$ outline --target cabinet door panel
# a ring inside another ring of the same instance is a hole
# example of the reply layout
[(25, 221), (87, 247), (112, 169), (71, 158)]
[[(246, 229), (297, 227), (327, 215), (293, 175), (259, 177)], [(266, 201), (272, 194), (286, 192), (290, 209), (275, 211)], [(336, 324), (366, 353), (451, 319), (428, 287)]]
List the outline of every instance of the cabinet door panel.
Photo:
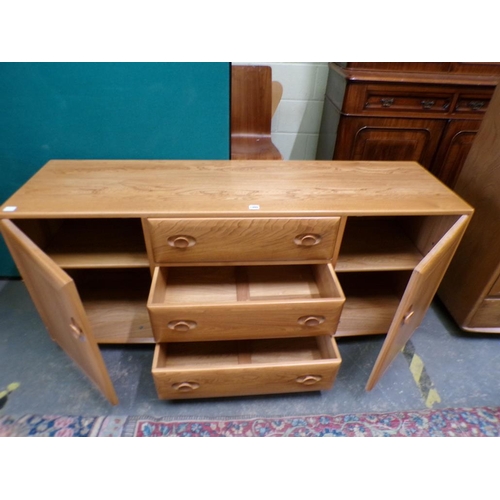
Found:
[(379, 161), (416, 161), (425, 167), (429, 168), (444, 127), (444, 121), (436, 120), (369, 118), (343, 118), (339, 131), (334, 157), (334, 160)]
[(439, 148), (433, 161), (431, 171), (435, 175), (450, 187), (454, 187), (457, 178), (468, 155), (481, 123), (479, 120), (454, 120), (449, 122), (443, 135)]
[(112, 404), (117, 404), (118, 400), (112, 383), (109, 376), (73, 280), (21, 231), (10, 220), (1, 220), (0, 224), (1, 230), (7, 245), (25, 283), (33, 301), (51, 337), (95, 384)]
[(413, 272), (390, 327), (386, 338), (365, 388), (370, 391), (376, 384), (394, 359), (404, 346), (421, 322), (429, 307), (445, 272), (467, 226), (469, 218), (468, 216), (462, 216), (458, 220), (418, 265)]

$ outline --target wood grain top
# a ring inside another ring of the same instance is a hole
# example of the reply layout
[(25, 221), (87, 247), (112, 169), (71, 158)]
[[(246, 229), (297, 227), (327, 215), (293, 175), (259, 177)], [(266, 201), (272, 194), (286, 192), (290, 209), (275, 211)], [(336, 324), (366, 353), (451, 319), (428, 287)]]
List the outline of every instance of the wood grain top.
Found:
[(51, 160), (0, 207), (0, 218), (124, 217), (291, 216), (454, 214), (472, 214), (471, 207), (416, 162), (279, 161), (249, 160), (236, 161), (116, 160)]

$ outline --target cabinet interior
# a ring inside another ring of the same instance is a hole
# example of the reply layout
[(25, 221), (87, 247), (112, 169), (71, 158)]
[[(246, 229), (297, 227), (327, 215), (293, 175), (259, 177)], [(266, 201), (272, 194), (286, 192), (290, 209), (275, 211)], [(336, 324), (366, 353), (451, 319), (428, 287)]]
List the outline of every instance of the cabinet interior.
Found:
[(395, 216), (393, 217), (348, 217), (335, 269), (339, 273), (344, 272), (413, 270), (423, 258), (445, 234), (458, 219), (458, 216)]
[(15, 223), (26, 235), (48, 254), (55, 263), (65, 269), (80, 268), (116, 268), (149, 267), (143, 232), (140, 219), (129, 218), (121, 219), (84, 219), (43, 219), (19, 220)]
[(151, 277), (149, 269), (133, 268), (131, 269), (76, 269), (68, 270), (68, 274), (73, 278), (92, 328), (97, 343), (150, 343), (154, 342), (152, 330), (146, 305), (151, 283)]
[(360, 335), (381, 334), (387, 333), (412, 271), (391, 271), (389, 272), (363, 272), (339, 273), (338, 276), (341, 286), (346, 298), (335, 337)]

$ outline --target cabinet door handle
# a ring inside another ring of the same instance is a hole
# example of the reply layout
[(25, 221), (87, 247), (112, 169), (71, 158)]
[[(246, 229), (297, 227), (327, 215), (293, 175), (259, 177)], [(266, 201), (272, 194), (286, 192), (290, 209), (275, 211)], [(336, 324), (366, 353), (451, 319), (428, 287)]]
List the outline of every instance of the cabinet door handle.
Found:
[(435, 101), (431, 100), (424, 100), (420, 102), (422, 103), (421, 104), (423, 109), (430, 109), (435, 105)]
[(313, 385), (321, 381), (322, 377), (323, 376), (313, 375), (307, 375), (299, 377), (296, 380), (297, 383), (304, 385)]
[(175, 320), (168, 323), (167, 326), (170, 329), (179, 332), (186, 332), (195, 328), (196, 328), (197, 324), (195, 321), (183, 320)]
[(413, 316), (414, 316), (415, 312), (414, 310), (410, 310), (403, 318), (403, 324), (408, 324)]
[(307, 327), (312, 327), (317, 326), (321, 324), (325, 321), (325, 317), (323, 316), (303, 316), (298, 319), (298, 323)]
[(299, 246), (313, 246), (319, 244), (321, 241), (321, 235), (315, 234), (303, 234), (296, 236), (294, 239), (294, 243)]
[(167, 244), (174, 248), (183, 249), (194, 246), (196, 243), (196, 239), (191, 236), (185, 235), (177, 235), (167, 238)]
[(70, 329), (71, 333), (76, 340), (84, 341), (85, 340), (85, 336), (83, 330), (77, 324), (74, 318), (71, 318), (70, 323)]
[(394, 102), (394, 98), (381, 98), (380, 100), (383, 107), (388, 107), (392, 106)]
[(180, 392), (190, 392), (199, 388), (200, 386), (201, 385), (195, 382), (189, 382), (185, 381), (187, 382), (176, 383), (172, 385), (172, 387), (175, 391)]

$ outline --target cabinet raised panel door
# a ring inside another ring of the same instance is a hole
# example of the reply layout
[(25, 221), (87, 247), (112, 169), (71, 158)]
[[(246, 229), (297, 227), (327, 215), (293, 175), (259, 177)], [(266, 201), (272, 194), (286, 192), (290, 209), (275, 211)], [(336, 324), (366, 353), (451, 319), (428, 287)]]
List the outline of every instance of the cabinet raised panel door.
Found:
[(51, 337), (95, 384), (110, 403), (117, 404), (118, 400), (103, 359), (97, 344), (74, 282), (69, 275), (58, 266), (13, 223), (9, 220), (0, 220), (0, 227), (3, 236), (36, 307)]
[(372, 161), (389, 161), (397, 159), (399, 161), (417, 161), (426, 168), (430, 168), (443, 128), (443, 123), (433, 120), (392, 119), (382, 118), (344, 118), (337, 140), (334, 159), (337, 160)]

